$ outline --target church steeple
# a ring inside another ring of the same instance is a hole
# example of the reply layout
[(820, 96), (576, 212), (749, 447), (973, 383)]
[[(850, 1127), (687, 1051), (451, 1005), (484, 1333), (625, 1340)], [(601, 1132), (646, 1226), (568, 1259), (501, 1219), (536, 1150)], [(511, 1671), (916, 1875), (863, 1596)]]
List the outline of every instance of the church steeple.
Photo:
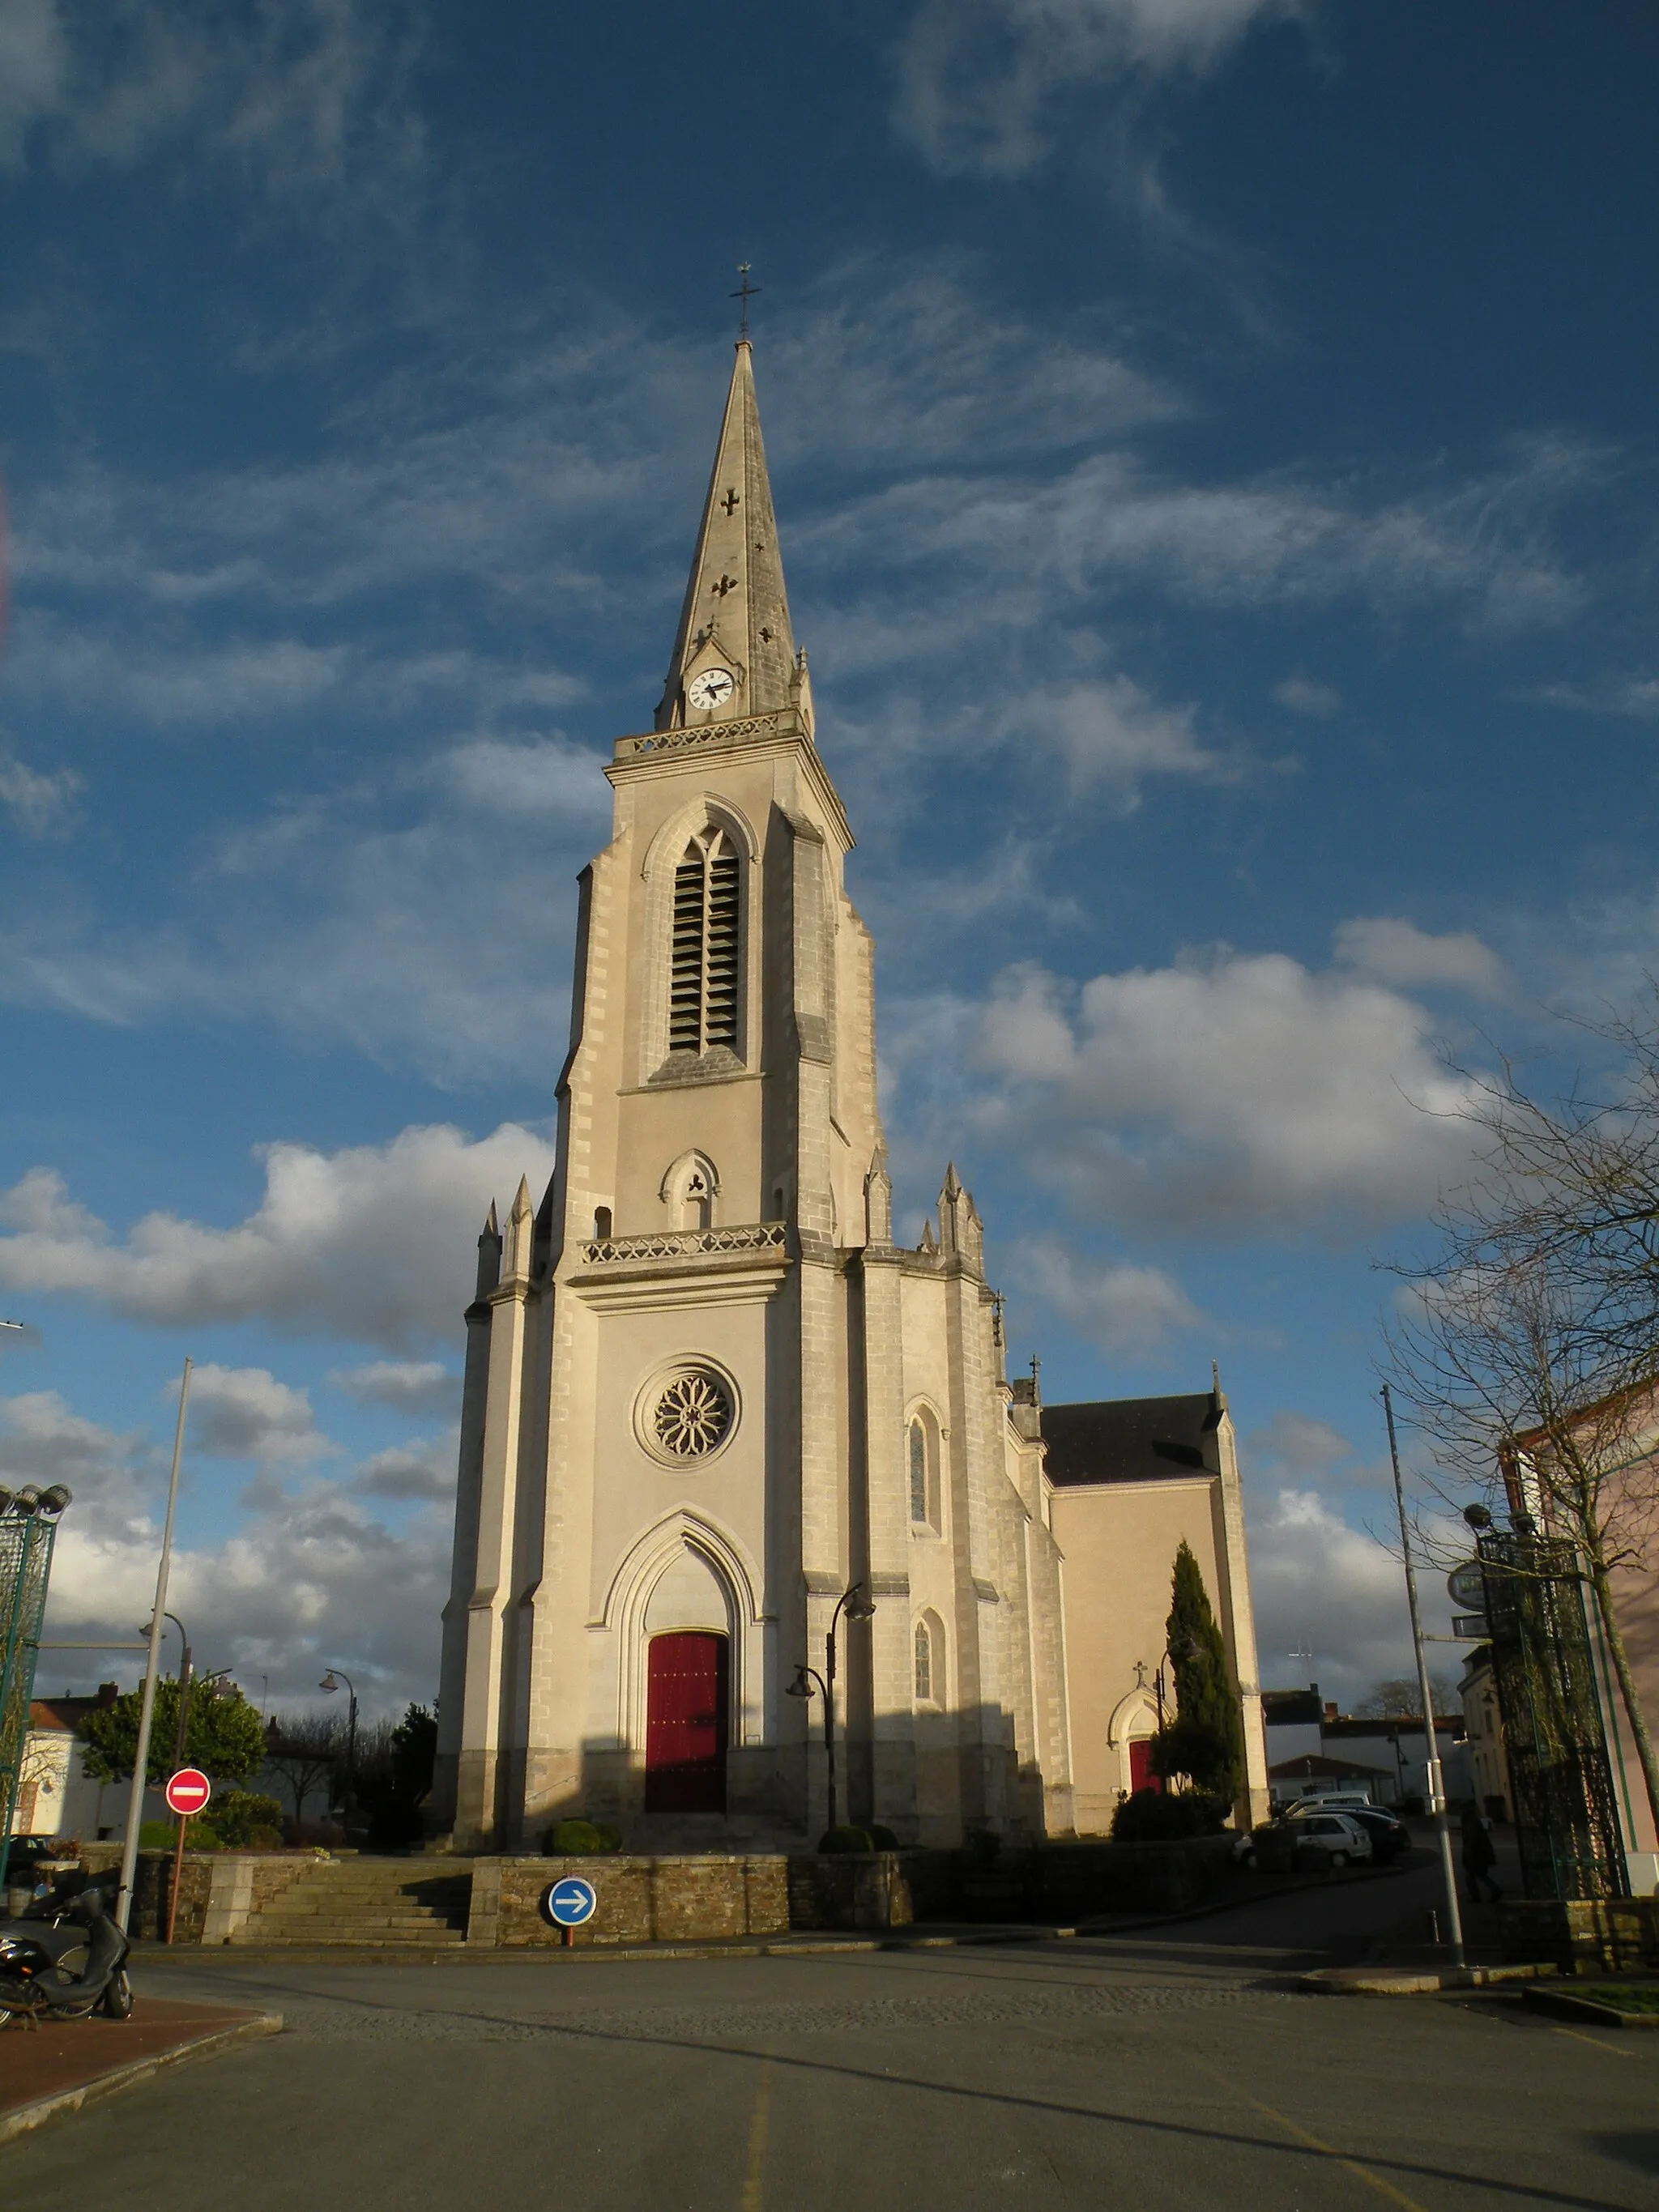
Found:
[(657, 730), (713, 723), (794, 707), (810, 714), (805, 698), (805, 657), (795, 653), (754, 388), (750, 344), (745, 337), (739, 341), (684, 607), (655, 725)]

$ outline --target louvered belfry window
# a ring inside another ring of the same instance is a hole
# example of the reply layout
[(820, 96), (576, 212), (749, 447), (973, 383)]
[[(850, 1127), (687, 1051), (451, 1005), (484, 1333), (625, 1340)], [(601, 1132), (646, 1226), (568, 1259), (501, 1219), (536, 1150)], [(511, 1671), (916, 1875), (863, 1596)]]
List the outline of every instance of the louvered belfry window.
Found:
[(712, 827), (692, 839), (675, 872), (670, 1005), (670, 1049), (701, 1054), (717, 1046), (738, 1048), (740, 963), (740, 878), (738, 855), (725, 831)]

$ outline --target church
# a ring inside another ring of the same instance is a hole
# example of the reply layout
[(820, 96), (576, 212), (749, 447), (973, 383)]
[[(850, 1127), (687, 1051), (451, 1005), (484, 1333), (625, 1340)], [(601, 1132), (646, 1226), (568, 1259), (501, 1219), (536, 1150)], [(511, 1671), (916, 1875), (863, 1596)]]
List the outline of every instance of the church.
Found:
[(986, 1279), (981, 1218), (951, 1167), (919, 1246), (897, 1245), (877, 1092), (873, 944), (844, 886), (852, 830), (819, 751), (806, 653), (794, 644), (746, 337), (739, 341), (683, 610), (653, 727), (614, 744), (612, 840), (580, 875), (569, 1049), (558, 1085), (556, 1173), (539, 1201), (522, 1181), (506, 1218), (485, 1221), (467, 1335), (452, 1589), (444, 1613), (435, 1816), (462, 1850), (533, 1850), (548, 1825), (573, 1814), (619, 1825), (630, 1850), (808, 1849), (835, 1820), (886, 1827), (901, 1844), (954, 1844), (978, 1831), (1020, 1840), (1107, 1830), (1118, 1797), (1141, 1781), (1164, 1690), (1164, 1628), (1176, 1545), (1191, 1543), (1223, 1633), (1246, 1728), (1246, 1815), (1266, 1806), (1266, 1771), (1237, 1456), (1223, 1394), (1044, 1408), (1034, 1378), (1006, 1375), (1000, 1299)]

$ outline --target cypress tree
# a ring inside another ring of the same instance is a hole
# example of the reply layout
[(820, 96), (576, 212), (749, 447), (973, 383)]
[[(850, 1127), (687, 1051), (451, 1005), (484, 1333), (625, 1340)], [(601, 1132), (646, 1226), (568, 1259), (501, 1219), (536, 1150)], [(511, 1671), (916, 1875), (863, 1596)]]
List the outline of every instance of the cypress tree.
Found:
[(1243, 1777), (1243, 1741), (1241, 1712), (1229, 1675), (1224, 1644), (1195, 1556), (1183, 1539), (1174, 1560), (1171, 1611), (1165, 1624), (1176, 1692), (1177, 1718), (1167, 1729), (1155, 1761), (1161, 1772), (1188, 1774), (1195, 1788), (1231, 1802), (1237, 1796)]

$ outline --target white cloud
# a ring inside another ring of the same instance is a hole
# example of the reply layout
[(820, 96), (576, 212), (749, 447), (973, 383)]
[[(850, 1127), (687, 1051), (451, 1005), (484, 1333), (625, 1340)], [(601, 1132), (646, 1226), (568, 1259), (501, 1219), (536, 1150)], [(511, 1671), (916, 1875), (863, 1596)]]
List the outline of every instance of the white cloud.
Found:
[(1509, 985), (1506, 972), (1498, 956), (1472, 931), (1434, 934), (1424, 932), (1408, 920), (1396, 917), (1356, 917), (1341, 923), (1334, 936), (1337, 960), (1382, 982), (1398, 987), (1440, 987), (1467, 990), (1491, 998), (1503, 997)]
[(921, 0), (899, 46), (896, 125), (930, 164), (944, 173), (1014, 177), (1036, 167), (1049, 149), (1054, 131), (1054, 105), (1059, 94), (1109, 83), (1132, 73), (1148, 76), (1207, 70), (1255, 23), (1308, 13), (1301, 0)]
[(404, 93), (413, 44), (404, 10), (383, 6), (370, 11), (353, 0), (258, 0), (229, 14), (201, 0), (7, 0), (0, 10), (0, 161), (21, 162), (33, 133), (46, 132), (58, 157), (131, 166), (169, 143), (187, 143), (194, 154), (252, 172), (282, 189), (334, 183), (367, 155), (405, 173), (421, 137)]
[(1204, 1317), (1175, 1279), (1163, 1268), (1120, 1261), (1103, 1261), (1078, 1252), (1056, 1236), (1023, 1239), (1012, 1255), (1013, 1278), (1020, 1288), (1042, 1299), (1061, 1324), (1110, 1358), (1146, 1358), (1161, 1354), (1175, 1334), (1200, 1326)]
[(1194, 708), (1162, 706), (1127, 676), (1118, 675), (1023, 692), (1000, 727), (1005, 742), (1038, 741), (1053, 746), (1065, 764), (1074, 793), (1103, 793), (1127, 811), (1139, 804), (1140, 784), (1148, 776), (1171, 775), (1209, 781), (1235, 781), (1241, 771), (1237, 763), (1202, 745), (1194, 733)]
[(84, 780), (76, 770), (66, 769), (52, 772), (40, 772), (0, 752), (0, 805), (9, 811), (18, 826), (31, 836), (42, 836), (62, 824), (84, 787)]
[(1264, 1425), (1249, 1432), (1241, 1441), (1241, 1457), (1251, 1473), (1277, 1473), (1304, 1479), (1316, 1474), (1328, 1477), (1334, 1468), (1351, 1463), (1355, 1455), (1351, 1442), (1327, 1421), (1289, 1409), (1279, 1409)]
[[(269, 1674), (273, 1697), (311, 1702), (322, 1666), (338, 1662), (355, 1674), (368, 1713), (434, 1694), (440, 1609), (447, 1595), (455, 1443), (445, 1436), (416, 1455), (380, 1454), (334, 1481), (304, 1474), (293, 1491), (267, 1475), (246, 1486), (232, 1533), (207, 1541), (190, 1533), (192, 1499), (187, 1488), (171, 1574), (169, 1606), (188, 1625), (198, 1667), (232, 1666), (255, 1695)], [(57, 1536), (46, 1636), (64, 1639), (109, 1636), (129, 1643), (152, 1606), (168, 1451), (142, 1433), (119, 1434), (76, 1414), (55, 1392), (0, 1397), (0, 1481), (65, 1481), (75, 1494)], [(204, 1370), (198, 1376), (221, 1378), (213, 1417), (235, 1420), (238, 1402), (250, 1416), (238, 1441), (253, 1441), (261, 1404), (292, 1432), (295, 1394), (264, 1375), (258, 1389), (245, 1389), (249, 1370)], [(40, 1680), (88, 1685), (102, 1671), (136, 1680), (137, 1656), (90, 1652), (44, 1656)], [(186, 1464), (204, 1448), (193, 1388)], [(375, 1500), (392, 1506), (398, 1526), (389, 1526)]]
[(1550, 703), (1574, 709), (1643, 720), (1659, 719), (1659, 678), (1635, 676), (1609, 679), (1597, 684), (1555, 683), (1542, 687), (1538, 695)]
[(208, 1362), (193, 1368), (188, 1406), (190, 1446), (210, 1456), (252, 1459), (264, 1463), (309, 1461), (334, 1448), (318, 1432), (307, 1393), (283, 1383), (264, 1368), (232, 1369)]
[[(399, 1068), (413, 1064), (441, 1083), (495, 1070), (550, 1079), (550, 1038), (563, 1019), (576, 869), (607, 836), (610, 794), (595, 756), (558, 739), (467, 737), (335, 793), (300, 797), (228, 830), (171, 884), (172, 912), (146, 927), (15, 894), (11, 906), (0, 998), (64, 1007), (90, 1019), (129, 1026), (170, 1012), (276, 1024), (292, 1035), (342, 1043)], [(565, 897), (547, 895), (562, 871), (574, 888)]]
[(22, 157), (29, 130), (41, 117), (52, 114), (58, 106), (68, 63), (67, 46), (56, 0), (7, 0), (0, 8), (0, 163), (15, 166)]
[(420, 1419), (452, 1416), (458, 1403), (462, 1378), (438, 1360), (418, 1361), (377, 1361), (353, 1369), (333, 1371), (329, 1377), (331, 1383), (359, 1402), (381, 1406)]
[(362, 1494), (398, 1501), (436, 1501), (453, 1498), (457, 1477), (458, 1434), (453, 1432), (416, 1445), (389, 1447), (363, 1462), (352, 1486)]
[[(1267, 1687), (1316, 1678), (1323, 1692), (1348, 1705), (1377, 1681), (1406, 1675), (1412, 1668), (1411, 1628), (1400, 1559), (1373, 1536), (1346, 1522), (1316, 1490), (1300, 1485), (1283, 1487), (1270, 1500), (1247, 1507), (1250, 1566), (1261, 1680)], [(1449, 1626), (1449, 1604), (1436, 1577), (1419, 1577), (1426, 1626), (1438, 1632)], [(1377, 1526), (1388, 1527), (1393, 1503), (1380, 1494), (1376, 1500)], [(1288, 1655), (1305, 1644), (1314, 1653), (1312, 1662), (1294, 1661)]]
[(1433, 1197), (1438, 1176), (1468, 1157), (1468, 1134), (1455, 1119), (1467, 1088), (1434, 1058), (1425, 1010), (1395, 992), (1341, 975), (1316, 975), (1285, 955), (1241, 956), (1224, 950), (1170, 968), (1103, 975), (1074, 990), (1035, 965), (1009, 970), (983, 1012), (978, 1054), (1002, 1087), (981, 1109), (985, 1120), (1098, 1211), (1211, 1234), (1345, 1233), (1420, 1210)]
[(58, 1392), (42, 1391), (0, 1398), (0, 1481), (15, 1489), (28, 1482), (39, 1487), (62, 1482), (73, 1492), (73, 1525), (101, 1536), (125, 1538), (143, 1524), (143, 1498), (146, 1484), (154, 1481), (160, 1464), (152, 1443), (142, 1431), (114, 1432), (74, 1413)]
[(437, 1338), (456, 1340), (475, 1279), (477, 1237), (491, 1197), (506, 1206), (524, 1173), (538, 1193), (551, 1174), (552, 1150), (544, 1137), (507, 1123), (477, 1142), (447, 1126), (407, 1127), (387, 1144), (326, 1153), (289, 1142), (263, 1148), (266, 1186), (260, 1207), (243, 1223), (224, 1229), (156, 1212), (144, 1216), (120, 1239), (71, 1199), (56, 1170), (35, 1168), (0, 1200), (0, 1286), (80, 1297), (132, 1321), (165, 1326), (262, 1319), (284, 1333), (374, 1343), (394, 1352)]
[(1298, 714), (1326, 720), (1337, 712), (1342, 703), (1340, 693), (1333, 686), (1299, 674), (1293, 674), (1273, 686), (1272, 696), (1276, 702)]

